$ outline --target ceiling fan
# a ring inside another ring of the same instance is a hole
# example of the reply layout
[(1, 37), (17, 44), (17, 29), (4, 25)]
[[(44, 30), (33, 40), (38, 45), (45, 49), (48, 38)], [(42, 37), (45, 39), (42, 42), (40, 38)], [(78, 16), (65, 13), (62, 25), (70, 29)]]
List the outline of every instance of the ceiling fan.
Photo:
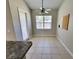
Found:
[(51, 9), (45, 9), (43, 5), (43, 0), (42, 1), (42, 7), (40, 8), (41, 12), (40, 14), (48, 14), (49, 11), (51, 11)]

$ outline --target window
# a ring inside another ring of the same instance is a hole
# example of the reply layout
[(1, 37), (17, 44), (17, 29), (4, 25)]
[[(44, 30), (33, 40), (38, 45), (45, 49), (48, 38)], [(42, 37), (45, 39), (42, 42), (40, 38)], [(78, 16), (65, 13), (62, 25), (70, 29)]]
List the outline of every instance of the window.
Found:
[(36, 29), (51, 29), (52, 20), (52, 16), (36, 16)]

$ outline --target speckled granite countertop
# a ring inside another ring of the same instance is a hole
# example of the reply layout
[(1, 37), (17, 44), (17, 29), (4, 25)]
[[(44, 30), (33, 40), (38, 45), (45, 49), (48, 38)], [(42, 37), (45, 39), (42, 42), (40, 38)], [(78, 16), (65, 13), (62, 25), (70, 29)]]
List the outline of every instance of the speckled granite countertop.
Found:
[(31, 46), (32, 44), (32, 42), (28, 41), (29, 42), (19, 41), (7, 41), (6, 44), (6, 59), (23, 59), (23, 58)]

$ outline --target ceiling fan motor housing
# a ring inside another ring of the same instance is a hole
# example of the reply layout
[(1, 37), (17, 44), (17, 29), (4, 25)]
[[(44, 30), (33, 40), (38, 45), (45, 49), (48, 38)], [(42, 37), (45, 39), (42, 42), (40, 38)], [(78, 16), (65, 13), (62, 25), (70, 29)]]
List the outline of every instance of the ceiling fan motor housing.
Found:
[(44, 13), (45, 12), (45, 8), (42, 8), (41, 12)]

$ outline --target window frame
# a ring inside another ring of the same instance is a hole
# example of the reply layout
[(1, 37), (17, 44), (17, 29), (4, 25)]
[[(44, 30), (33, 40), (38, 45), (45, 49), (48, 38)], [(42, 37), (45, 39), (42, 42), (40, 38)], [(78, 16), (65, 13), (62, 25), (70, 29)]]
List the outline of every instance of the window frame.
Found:
[[(44, 20), (43, 18), (43, 22), (37, 22), (37, 18), (36, 21), (36, 29), (41, 30), (51, 30), (52, 28), (52, 16), (50, 15), (44, 15), (43, 17), (45, 18), (45, 16), (51, 16), (51, 22), (46, 22), (44, 21), (45, 19)], [(43, 23), (43, 28), (37, 28), (37, 23)], [(51, 23), (50, 27), (51, 26), (50, 28), (45, 28), (45, 23)], [(38, 15), (35, 17), (39, 16), (41, 16), (43, 15)]]

